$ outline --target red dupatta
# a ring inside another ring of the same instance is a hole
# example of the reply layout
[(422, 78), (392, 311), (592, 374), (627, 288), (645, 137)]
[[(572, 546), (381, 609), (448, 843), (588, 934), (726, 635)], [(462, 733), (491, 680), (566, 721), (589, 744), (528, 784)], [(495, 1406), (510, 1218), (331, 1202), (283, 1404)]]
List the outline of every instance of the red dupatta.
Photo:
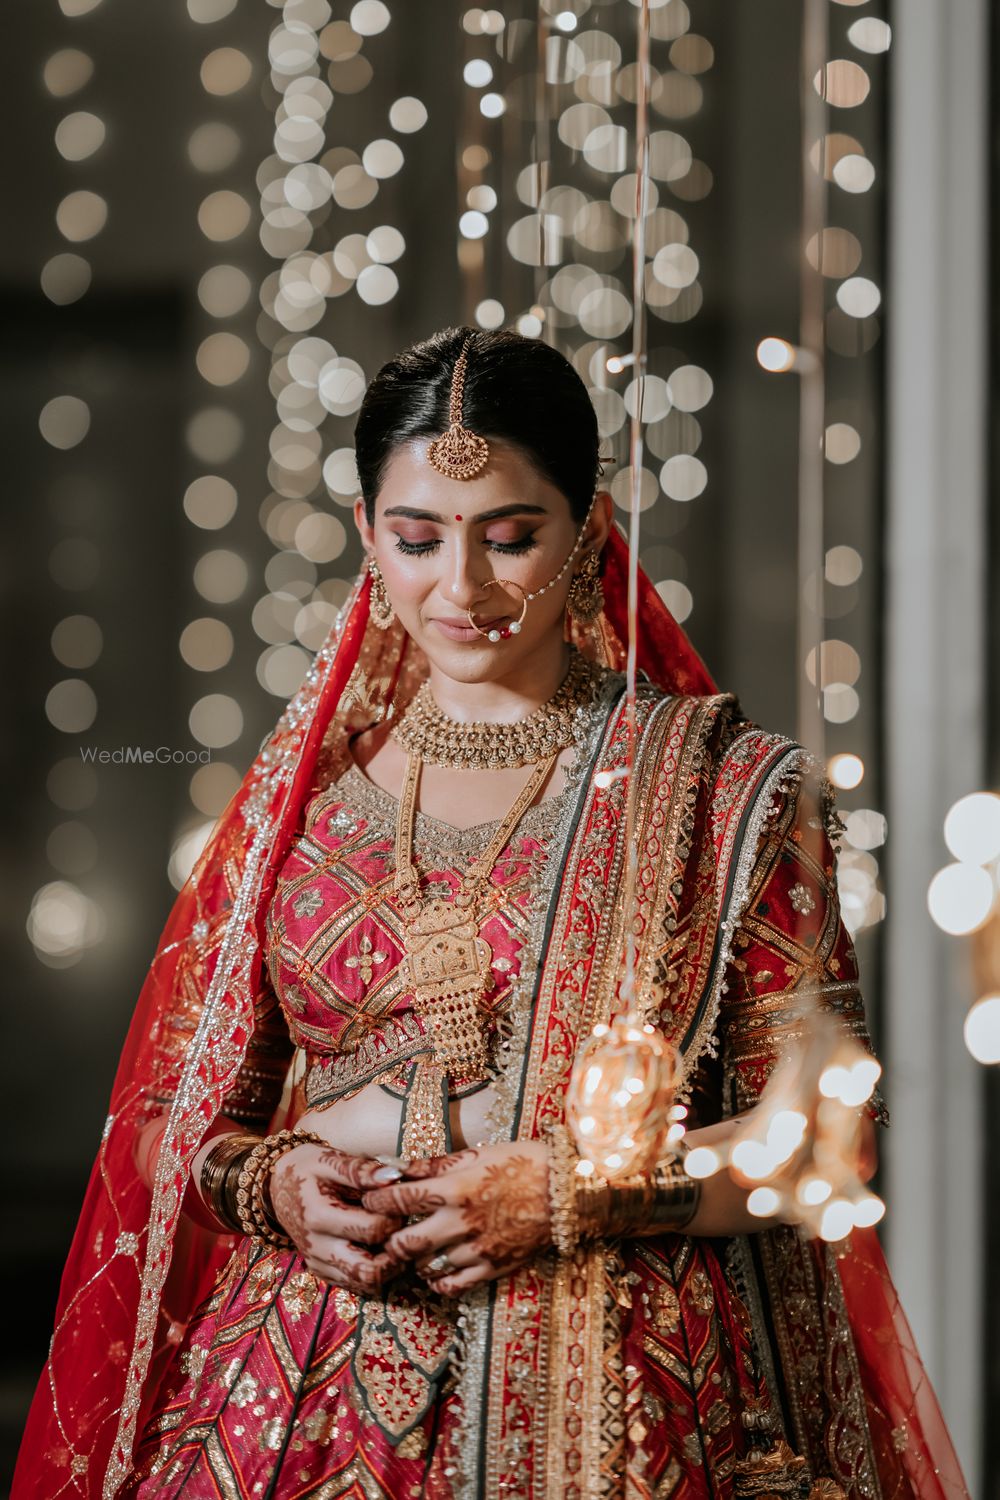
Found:
[[(398, 627), (383, 634), (369, 625), (368, 575), (362, 574), (330, 637), (222, 816), (171, 912), (128, 1031), (97, 1156), (60, 1287), (50, 1353), (31, 1408), (12, 1491), (13, 1500), (53, 1500), (62, 1495), (112, 1500), (128, 1474), (135, 1433), (155, 1400), (165, 1360), (230, 1254), (233, 1240), (201, 1230), (182, 1210), (191, 1162), (237, 1077), (253, 1027), (254, 1000), (261, 983), (263, 921), (275, 879), (316, 774), (320, 748), (333, 719), (372, 723), (393, 699), (408, 699), (426, 667)], [(924, 1496), (965, 1494), (954, 1458), (920, 1363), (878, 1356), (893, 1335), (894, 1292), (873, 1234), (856, 1240), (851, 1276), (843, 1277), (849, 1315), (882, 1406), (908, 1414), (910, 1449), (901, 1459), (914, 1481), (907, 1493)], [(707, 695), (714, 690), (709, 674), (645, 575), (640, 570), (638, 666), (655, 684), (672, 695)], [(605, 611), (595, 625), (573, 633), (579, 647), (617, 669), (624, 664), (627, 546), (615, 529), (605, 550)], [(133, 1158), (138, 1133), (167, 1101), (170, 1111), (151, 1193), (142, 1182)]]

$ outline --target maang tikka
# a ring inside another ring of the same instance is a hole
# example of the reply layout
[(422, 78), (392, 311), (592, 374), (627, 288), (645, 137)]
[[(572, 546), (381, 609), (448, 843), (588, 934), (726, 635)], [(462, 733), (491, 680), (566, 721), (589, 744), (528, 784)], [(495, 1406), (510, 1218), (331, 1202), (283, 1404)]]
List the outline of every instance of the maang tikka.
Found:
[(445, 434), (431, 442), (428, 448), (428, 460), (439, 472), (449, 477), (462, 480), (472, 478), (486, 466), (489, 458), (489, 446), (485, 439), (467, 429), (462, 422), (464, 387), (469, 347), (476, 334), (472, 333), (467, 337), (454, 367), (449, 400), (449, 428)]

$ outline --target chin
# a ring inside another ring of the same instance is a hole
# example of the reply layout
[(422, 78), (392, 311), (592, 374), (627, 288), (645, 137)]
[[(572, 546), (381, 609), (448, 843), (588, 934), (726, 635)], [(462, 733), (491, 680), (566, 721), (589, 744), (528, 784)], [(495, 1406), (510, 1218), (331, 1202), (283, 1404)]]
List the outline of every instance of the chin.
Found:
[(506, 651), (498, 651), (491, 643), (480, 646), (473, 645), (441, 650), (438, 646), (431, 652), (424, 646), (425, 654), (437, 669), (452, 680), (469, 684), (490, 681), (502, 676), (514, 663), (510, 653)]
[(419, 636), (411, 632), (416, 642), (436, 669), (454, 681), (471, 684), (497, 680), (529, 658), (535, 648), (520, 640), (491, 643), (484, 640), (467, 643), (452, 643), (439, 639), (429, 640), (431, 632), (422, 631)]

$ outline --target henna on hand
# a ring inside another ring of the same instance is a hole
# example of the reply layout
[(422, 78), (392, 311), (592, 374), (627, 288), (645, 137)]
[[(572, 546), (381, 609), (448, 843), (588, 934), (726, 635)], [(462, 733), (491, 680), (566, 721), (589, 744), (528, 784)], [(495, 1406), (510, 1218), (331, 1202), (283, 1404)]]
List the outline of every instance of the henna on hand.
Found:
[(306, 1220), (306, 1213), (302, 1190), (304, 1181), (290, 1164), (279, 1174), (272, 1173), (270, 1188), (271, 1204), (276, 1218), (303, 1255), (309, 1252), (311, 1240)]
[(447, 1205), (448, 1199), (423, 1182), (403, 1182), (387, 1187), (380, 1187), (363, 1193), (362, 1203), (369, 1211), (386, 1213), (403, 1217), (413, 1214), (428, 1214)]
[(432, 1236), (420, 1233), (413, 1228), (409, 1227), (385, 1246), (387, 1253), (399, 1260), (412, 1260), (420, 1256), (434, 1252), (439, 1249), (438, 1243)]
[(378, 1288), (384, 1281), (397, 1274), (398, 1268), (385, 1256), (372, 1257), (361, 1251), (354, 1252), (353, 1247), (345, 1246), (343, 1250), (331, 1249), (326, 1250), (318, 1249), (305, 1261), (310, 1269), (327, 1280), (337, 1281), (354, 1291), (362, 1293)]
[(407, 1181), (422, 1180), (438, 1176), (454, 1169), (470, 1165), (480, 1157), (480, 1151), (476, 1148), (471, 1148), (438, 1157), (426, 1159), (417, 1159), (407, 1164), (403, 1175)]
[(348, 1203), (343, 1194), (343, 1190), (339, 1184), (331, 1179), (317, 1178), (316, 1185), (320, 1195), (328, 1201), (333, 1207), (342, 1208), (348, 1207)]
[(518, 1148), (514, 1143), (475, 1149), (412, 1164), (413, 1177), (389, 1187), (365, 1192), (361, 1199), (366, 1210), (415, 1216), (418, 1222), (406, 1225), (387, 1239), (384, 1250), (399, 1261), (415, 1260), (421, 1273), (437, 1253), (455, 1248), (457, 1270), (444, 1274), (432, 1273), (433, 1282), (445, 1295), (510, 1272), (529, 1261), (551, 1238), (547, 1151), (533, 1141)]
[(362, 1208), (359, 1215), (359, 1204), (354, 1197), (347, 1197), (337, 1183), (331, 1179), (317, 1178), (316, 1185), (319, 1195), (328, 1202), (330, 1206), (348, 1216), (342, 1228), (343, 1237), (364, 1244), (381, 1244), (393, 1233), (402, 1227), (402, 1218), (381, 1214), (366, 1213)]
[(376, 1187), (380, 1184), (398, 1181), (402, 1175), (398, 1169), (384, 1164), (373, 1158), (355, 1156), (332, 1147), (328, 1147), (319, 1152), (319, 1165), (328, 1169), (336, 1182), (343, 1188), (351, 1189), (357, 1194)]
[(397, 1218), (391, 1218), (387, 1216), (372, 1215), (359, 1218), (353, 1217), (347, 1219), (343, 1227), (343, 1237), (351, 1242), (363, 1245), (383, 1247), (390, 1236), (402, 1227), (402, 1221)]
[(479, 1193), (467, 1200), (460, 1210), (475, 1249), (496, 1267), (526, 1259), (550, 1238), (550, 1210), (546, 1166), (533, 1157), (516, 1155), (484, 1167)]
[(331, 1254), (324, 1258), (333, 1268), (365, 1287), (375, 1287), (381, 1282), (380, 1268), (371, 1261), (356, 1262), (342, 1254)]

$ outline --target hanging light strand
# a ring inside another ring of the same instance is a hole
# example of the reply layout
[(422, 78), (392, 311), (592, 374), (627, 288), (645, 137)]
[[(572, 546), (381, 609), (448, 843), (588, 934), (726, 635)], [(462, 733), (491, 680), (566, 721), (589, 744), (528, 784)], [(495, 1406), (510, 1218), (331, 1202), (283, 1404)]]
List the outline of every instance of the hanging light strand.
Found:
[(824, 306), (825, 292), (822, 259), (814, 267), (803, 247), (822, 242), (826, 216), (826, 180), (823, 172), (814, 170), (811, 158), (815, 150), (823, 151), (826, 138), (828, 108), (825, 94), (812, 85), (817, 73), (825, 78), (828, 44), (827, 0), (808, 0), (803, 13), (800, 80), (802, 119), (801, 167), (803, 212), (800, 297), (798, 509), (798, 740), (819, 756), (824, 756), (823, 692), (819, 672), (810, 683), (806, 662), (819, 660), (823, 633), (823, 605), (822, 584), (811, 592), (808, 580), (824, 578), (824, 514), (825, 484), (823, 443), (825, 423)]
[[(629, 422), (630, 492), (628, 551), (626, 693), (628, 794), (626, 817), (627, 860), (625, 898), (627, 911), (632, 908), (636, 890), (638, 853), (634, 830), (635, 809), (634, 770), (637, 739), (636, 694), (638, 627), (638, 566), (644, 447), (642, 425), (646, 356), (645, 298), (645, 233), (649, 194), (648, 125), (648, 103), (650, 56), (650, 24), (648, 0), (643, 0), (637, 19), (637, 52), (635, 210), (633, 237), (633, 289), (632, 362), (639, 393)], [(631, 1013), (637, 1005), (634, 938), (629, 924), (627, 942), (626, 971), (622, 984), (622, 998)]]

